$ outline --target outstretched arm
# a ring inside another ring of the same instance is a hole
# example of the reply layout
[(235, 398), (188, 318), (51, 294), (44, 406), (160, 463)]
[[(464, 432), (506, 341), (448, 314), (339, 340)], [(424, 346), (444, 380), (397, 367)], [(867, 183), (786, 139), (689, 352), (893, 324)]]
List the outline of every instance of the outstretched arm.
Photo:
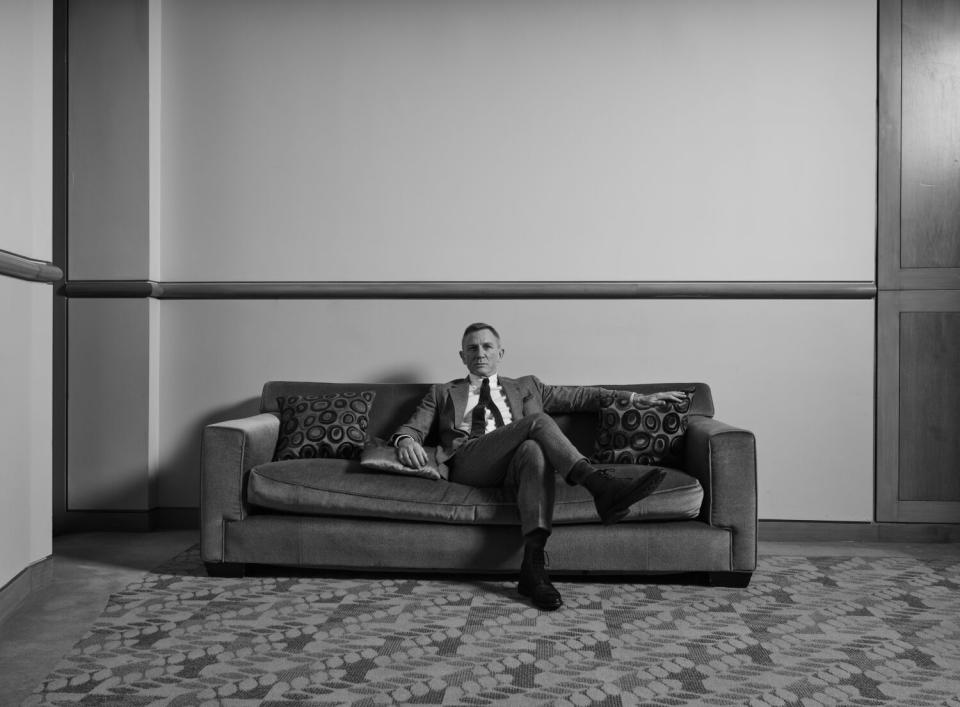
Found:
[(578, 411), (594, 411), (599, 409), (599, 399), (607, 390), (598, 387), (566, 386), (549, 385), (543, 384), (536, 376), (531, 376), (532, 381), (538, 390), (542, 401), (543, 411), (552, 414), (564, 413)]
[[(545, 385), (535, 377), (532, 377), (534, 382), (539, 388), (543, 402), (544, 411), (550, 413), (559, 413), (575, 411), (594, 411), (599, 409), (601, 397), (605, 394), (610, 394), (616, 391), (595, 387), (559, 386)], [(631, 402), (636, 402), (646, 406), (653, 406), (669, 402), (678, 403), (686, 401), (689, 397), (689, 393), (678, 390), (673, 391), (663, 391), (650, 394), (631, 393)]]

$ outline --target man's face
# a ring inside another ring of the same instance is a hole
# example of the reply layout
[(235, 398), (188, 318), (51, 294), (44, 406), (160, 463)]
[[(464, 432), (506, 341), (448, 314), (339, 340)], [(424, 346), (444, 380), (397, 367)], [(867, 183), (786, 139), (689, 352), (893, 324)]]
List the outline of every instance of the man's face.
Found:
[(463, 338), (460, 354), (461, 359), (470, 372), (480, 377), (489, 377), (498, 371), (499, 364), (505, 352), (501, 347), (499, 339), (488, 329), (472, 332)]

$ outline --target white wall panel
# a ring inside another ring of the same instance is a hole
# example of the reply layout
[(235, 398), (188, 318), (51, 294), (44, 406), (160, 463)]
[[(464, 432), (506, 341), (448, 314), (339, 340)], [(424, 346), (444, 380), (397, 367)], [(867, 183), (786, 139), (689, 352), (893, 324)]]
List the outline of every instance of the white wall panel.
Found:
[(874, 0), (578, 1), (291, 0), (165, 0), (162, 35), (163, 280), (873, 280), (874, 270), (876, 4)]
[(0, 4), (0, 131), (0, 249), (38, 259), (50, 260), (51, 256), (51, 214), (52, 50), (51, 46), (52, 4), (51, 0), (6, 0)]
[(52, 289), (49, 285), (26, 282), (0, 276), (0, 330), (3, 340), (0, 348), (0, 485), (0, 588), (29, 565), (51, 554), (52, 458), (52, 329), (51, 325)]
[(458, 355), (460, 332), (471, 321), (485, 320), (501, 329), (507, 353), (502, 369), (505, 375), (536, 374), (549, 383), (568, 384), (706, 381), (714, 390), (718, 419), (753, 430), (758, 437), (760, 517), (782, 519), (866, 521), (872, 517), (873, 451), (873, 303), (869, 301), (714, 301), (422, 301), (162, 301), (160, 446), (158, 505), (187, 507), (197, 503), (200, 434), (205, 423), (255, 413), (261, 386), (268, 379), (343, 381), (445, 381), (464, 374)]
[[(0, 276), (0, 499), (0, 589), (28, 566), (51, 554), (52, 374), (52, 289), (49, 285), (22, 281)], [(31, 258), (47, 260), (51, 257), (52, 7), (50, 0), (7, 0), (0, 3), (0, 248)]]

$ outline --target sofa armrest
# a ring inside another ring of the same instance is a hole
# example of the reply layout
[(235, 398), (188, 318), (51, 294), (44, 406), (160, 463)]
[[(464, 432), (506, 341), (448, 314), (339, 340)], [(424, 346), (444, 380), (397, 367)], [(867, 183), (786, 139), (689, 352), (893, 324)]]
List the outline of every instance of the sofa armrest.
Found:
[(729, 529), (733, 534), (733, 555), (730, 568), (735, 571), (753, 571), (756, 565), (757, 519), (757, 484), (755, 438), (752, 432), (729, 425), (713, 418), (693, 416), (689, 420), (686, 441), (686, 471), (699, 480), (704, 490), (704, 500), (700, 518), (712, 526)]
[(204, 562), (224, 562), (224, 534), (226, 522), (241, 520), (247, 515), (246, 482), (250, 468), (271, 461), (274, 453), (279, 432), (279, 418), (271, 412), (209, 425), (203, 431), (201, 455), (201, 555)]

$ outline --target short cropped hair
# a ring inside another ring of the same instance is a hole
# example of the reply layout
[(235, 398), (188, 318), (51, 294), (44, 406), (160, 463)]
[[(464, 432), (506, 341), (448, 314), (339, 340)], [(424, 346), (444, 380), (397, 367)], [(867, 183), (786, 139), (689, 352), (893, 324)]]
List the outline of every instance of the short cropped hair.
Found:
[(467, 326), (463, 334), (462, 339), (467, 337), (470, 334), (478, 331), (487, 330), (491, 331), (498, 341), (501, 338), (497, 330), (491, 325), (481, 322), (476, 322)]

